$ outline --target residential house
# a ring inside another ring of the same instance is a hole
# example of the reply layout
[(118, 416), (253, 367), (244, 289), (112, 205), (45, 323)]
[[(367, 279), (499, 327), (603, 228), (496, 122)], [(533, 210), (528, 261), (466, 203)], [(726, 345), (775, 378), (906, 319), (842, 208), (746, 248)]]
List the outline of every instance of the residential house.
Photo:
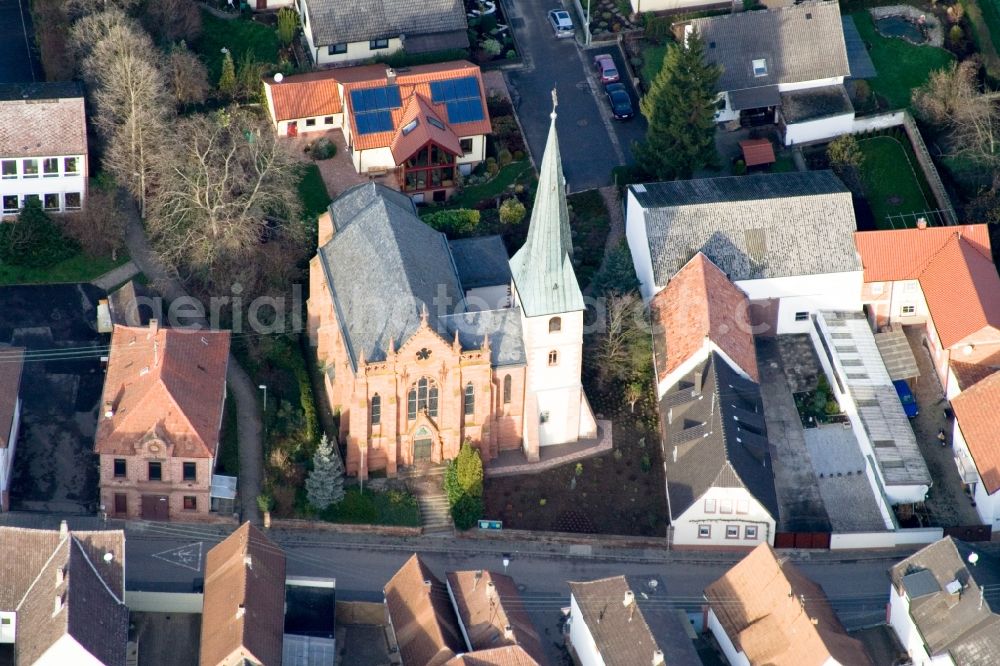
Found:
[(448, 572), (445, 581), (450, 599), (458, 619), (458, 625), (469, 652), (482, 659), (479, 651), (489, 651), (500, 648), (518, 646), (528, 658), (517, 657), (523, 662), (538, 666), (549, 663), (544, 654), (540, 636), (532, 624), (513, 579), (508, 576), (489, 571), (470, 571)]
[(21, 404), (20, 393), (21, 379), (25, 349), (18, 347), (0, 346), (0, 512), (10, 510), (10, 498), (9, 494), (13, 475), (14, 462), (20, 426)]
[(463, 60), (394, 70), (379, 64), (264, 79), (264, 89), (272, 122), (280, 136), (290, 136), (340, 128), (356, 171), (362, 174), (377, 174), (393, 171), (400, 189), (410, 194), (418, 201), (443, 201), (454, 191), (459, 174), (468, 175), (476, 165), (485, 160), (485, 136), (492, 132), (480, 67)]
[(209, 513), (211, 481), (218, 452), (230, 339), (229, 331), (165, 329), (154, 320), (146, 327), (115, 326), (112, 335), (101, 410), (95, 438), (95, 450), (100, 458), (101, 503), (109, 514), (125, 518), (139, 517), (156, 520), (205, 518)]
[(938, 664), (952, 666), (970, 666), (994, 663), (1000, 651), (1000, 616), (992, 607), (990, 590), (995, 590), (1000, 584), (1000, 562), (994, 557), (950, 537), (945, 537), (896, 564), (889, 571), (890, 580), (889, 623), (915, 665)]
[(20, 83), (0, 85), (0, 218), (15, 215), (30, 201), (36, 202), (46, 211), (54, 213), (81, 210), (86, 196), (88, 172), (88, 154), (86, 120), (83, 93), (79, 84), (68, 82), (52, 83)]
[(420, 557), (414, 553), (384, 587), (385, 604), (391, 629), (398, 647), (402, 666), (442, 666), (458, 655), (466, 652), (465, 644), (445, 585), (430, 570)]
[(235, 664), (250, 666), (269, 666), (282, 664), (285, 603), (285, 557), (281, 549), (251, 523), (247, 522), (221, 542), (209, 550), (206, 559), (200, 649), (200, 666), (229, 666)]
[(759, 386), (738, 372), (717, 352), (713, 351), (665, 392), (659, 400), (667, 497), (673, 546), (681, 547), (745, 549), (761, 543), (773, 543), (779, 516), (774, 477)]
[(720, 578), (706, 588), (707, 614), (706, 624), (731, 666), (871, 666), (872, 662), (861, 643), (848, 635), (834, 612), (822, 587), (811, 580), (786, 558), (778, 556), (769, 545), (762, 543)]
[(508, 262), (503, 243), (494, 237), (452, 242), (420, 221), (411, 198), (373, 183), (355, 187), (342, 194), (319, 220), (319, 251), (310, 264), (309, 333), (323, 371), (331, 408), (340, 413), (341, 440), (347, 444), (346, 472), (363, 476), (373, 469), (395, 476), (399, 467), (442, 462), (454, 457), (466, 439), (478, 448), (484, 461), (495, 459), (501, 450), (521, 450), (528, 462), (538, 461), (540, 447), (597, 437), (597, 425), (581, 385), (583, 300), (571, 263), (572, 248), (554, 112), (526, 243)]
[(850, 74), (842, 22), (838, 3), (825, 0), (810, 0), (789, 6), (761, 11), (740, 12), (691, 20), (675, 27), (686, 35), (696, 30), (704, 43), (707, 62), (721, 66), (722, 73), (718, 83), (719, 98), (716, 121), (746, 125), (777, 123), (783, 132), (785, 146), (829, 139), (853, 131), (854, 109), (842, 82)]
[(568, 647), (579, 666), (697, 666), (702, 663), (683, 624), (688, 619), (681, 619), (661, 603), (657, 608), (643, 607), (642, 596), (645, 592), (636, 593), (631, 583), (622, 575), (588, 582), (570, 582), (570, 606)]
[(750, 300), (750, 320), (757, 335), (809, 332), (809, 315), (822, 309), (852, 311), (861, 309), (862, 267), (852, 240), (857, 226), (850, 192), (831, 171), (813, 171), (754, 175), (631, 185), (627, 190), (626, 233), (644, 301), (650, 301), (698, 251), (723, 271)]
[(125, 666), (129, 624), (129, 612), (123, 601), (125, 537), (123, 531), (69, 531), (64, 521), (58, 531), (0, 527), (0, 658), (13, 646), (11, 663), (17, 666)]
[(982, 224), (955, 226), (928, 227), (921, 220), (917, 228), (883, 231), (857, 232), (855, 241), (864, 269), (863, 302), (872, 325), (878, 330), (889, 324), (919, 325), (925, 328), (922, 339), (930, 354), (939, 378), (949, 398), (960, 392), (956, 379), (950, 371), (952, 363), (1000, 365), (1000, 277), (993, 262), (988, 225)]
[(710, 0), (629, 0), (633, 14), (643, 14), (647, 12), (663, 12), (669, 14), (680, 14), (699, 11), (725, 10), (730, 11), (733, 6), (730, 1)]
[(1000, 427), (1000, 369), (984, 364), (969, 364), (953, 361), (951, 365), (951, 376), (955, 378), (955, 386), (962, 391), (950, 399), (954, 417), (952, 443), (955, 459), (961, 478), (968, 488), (978, 515), (981, 521), (995, 530), (1000, 528), (1000, 444), (997, 434)]
[(507, 646), (472, 652), (459, 655), (446, 662), (444, 666), (539, 666), (537, 662), (519, 645), (507, 645)]
[(364, 3), (351, 0), (296, 0), (296, 7), (299, 13), (310, 56), (317, 65), (338, 64), (368, 60), (404, 51), (409, 54), (415, 54), (469, 48), (469, 41), (465, 5), (462, 0), (405, 0), (391, 4), (385, 0), (372, 0)]

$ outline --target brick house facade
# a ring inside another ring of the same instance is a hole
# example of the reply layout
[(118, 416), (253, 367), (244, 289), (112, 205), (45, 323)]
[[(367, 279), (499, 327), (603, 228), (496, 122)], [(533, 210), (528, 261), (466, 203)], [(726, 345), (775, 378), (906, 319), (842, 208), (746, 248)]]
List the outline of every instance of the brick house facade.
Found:
[(204, 518), (211, 509), (210, 490), (217, 452), (224, 399), (230, 335), (228, 331), (189, 331), (161, 329), (154, 319), (148, 327), (114, 327), (95, 448), (100, 460), (101, 503), (109, 516), (160, 520)]

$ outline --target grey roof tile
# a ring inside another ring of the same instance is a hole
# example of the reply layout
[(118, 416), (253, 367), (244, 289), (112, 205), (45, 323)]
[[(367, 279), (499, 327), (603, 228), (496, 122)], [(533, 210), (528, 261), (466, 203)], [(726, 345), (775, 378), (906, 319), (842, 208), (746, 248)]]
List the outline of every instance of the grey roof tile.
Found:
[(464, 38), (463, 48), (468, 46), (466, 13), (463, 0), (373, 0), (308, 0), (306, 5), (314, 42), (317, 46), (366, 41), (378, 38), (445, 33), (460, 33)]
[[(669, 389), (660, 401), (661, 425), (663, 432), (669, 509), (673, 518), (678, 517), (712, 487), (745, 487), (777, 520), (778, 509), (769, 449), (764, 423), (757, 420), (736, 420), (737, 415), (747, 412), (762, 414), (763, 408), (758, 385), (738, 374), (716, 352), (712, 352), (708, 359), (695, 368), (690, 375)], [(683, 442), (678, 441), (688, 429), (695, 429), (699, 437)]]
[(699, 250), (724, 271), (731, 281), (857, 271), (862, 269), (853, 240), (856, 224), (851, 194), (830, 170), (741, 176), (633, 185), (629, 189), (643, 210), (655, 282), (662, 286)]
[(489, 336), (492, 366), (520, 365), (527, 362), (522, 333), (520, 308), (504, 309), (461, 313), (439, 317), (450, 338), (457, 330), (462, 349), (481, 349), (485, 338)]
[[(704, 40), (707, 60), (722, 65), (723, 71), (718, 84), (719, 90), (726, 91), (846, 76), (850, 74), (839, 6), (837, 2), (819, 1), (763, 11), (751, 11), (691, 20)], [(768, 73), (763, 76), (755, 76), (751, 62), (756, 59), (765, 59)]]
[(465, 290), (489, 286), (511, 285), (511, 270), (506, 248), (500, 235), (490, 236), (451, 240), (449, 244), (462, 285)]

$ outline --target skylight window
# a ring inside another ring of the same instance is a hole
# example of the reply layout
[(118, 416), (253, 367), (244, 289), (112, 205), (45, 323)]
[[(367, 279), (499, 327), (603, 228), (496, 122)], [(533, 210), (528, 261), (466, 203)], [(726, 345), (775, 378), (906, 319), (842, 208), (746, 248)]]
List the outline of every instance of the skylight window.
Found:
[(432, 116), (428, 116), (427, 121), (433, 126), (441, 130), (445, 129), (444, 125), (436, 118)]
[(412, 132), (417, 127), (419, 123), (419, 119), (414, 119), (404, 126), (401, 131), (404, 136), (405, 136)]
[(767, 68), (766, 59), (754, 59), (752, 62), (753, 72), (755, 77), (762, 77), (767, 76), (768, 72)]

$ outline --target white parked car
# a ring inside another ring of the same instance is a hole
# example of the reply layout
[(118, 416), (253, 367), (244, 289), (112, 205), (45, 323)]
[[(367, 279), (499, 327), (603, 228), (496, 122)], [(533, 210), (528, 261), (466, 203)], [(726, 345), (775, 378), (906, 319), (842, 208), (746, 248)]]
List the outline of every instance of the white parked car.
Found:
[(569, 13), (564, 10), (551, 10), (548, 14), (550, 24), (557, 38), (574, 37), (574, 28), (572, 20)]

